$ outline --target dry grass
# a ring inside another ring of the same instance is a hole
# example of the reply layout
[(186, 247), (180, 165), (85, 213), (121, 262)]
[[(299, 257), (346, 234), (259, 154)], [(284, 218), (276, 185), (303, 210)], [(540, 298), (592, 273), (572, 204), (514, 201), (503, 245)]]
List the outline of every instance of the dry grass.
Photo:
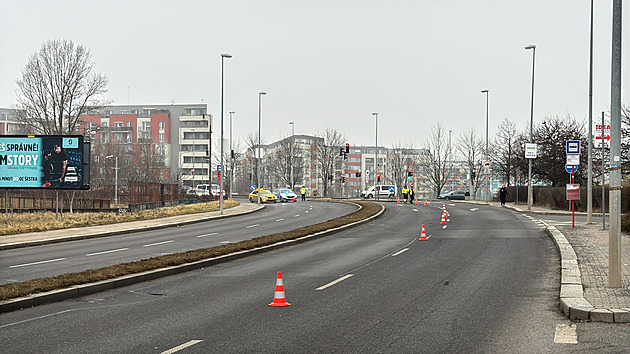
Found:
[(156, 257), (97, 269), (45, 278), (35, 279), (17, 283), (7, 284), (0, 286), (0, 300), (5, 300), (42, 292), (65, 288), (76, 285), (85, 284), (161, 268), (169, 266), (175, 266), (232, 253), (237, 251), (248, 250), (286, 240), (294, 239), (314, 233), (368, 218), (381, 210), (381, 205), (372, 202), (358, 201), (362, 208), (356, 212), (321, 223), (286, 232), (264, 236), (231, 244)]
[[(55, 213), (51, 212), (17, 213), (12, 216), (5, 214), (0, 223), (4, 224), (0, 231), (0, 236), (32, 232), (37, 232), (69, 228), (111, 224), (132, 221), (153, 219), (181, 215), (215, 211), (219, 210), (219, 201), (212, 202), (174, 206), (128, 213), (119, 214), (115, 213), (100, 213), (96, 212), (82, 213), (64, 213), (61, 220), (56, 219)], [(232, 200), (226, 200), (224, 203), (224, 208), (230, 208), (240, 204)]]

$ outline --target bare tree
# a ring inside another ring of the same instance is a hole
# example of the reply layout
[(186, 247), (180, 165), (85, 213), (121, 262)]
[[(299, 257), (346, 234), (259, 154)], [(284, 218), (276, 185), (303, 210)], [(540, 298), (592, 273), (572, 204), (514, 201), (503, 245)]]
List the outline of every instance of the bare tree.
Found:
[(70, 40), (51, 40), (44, 43), (38, 52), (32, 55), (22, 72), (22, 77), (16, 81), (17, 103), (14, 110), (17, 120), (25, 124), (30, 132), (36, 134), (60, 135), (76, 133), (80, 124), (79, 117), (84, 113), (104, 106), (108, 104), (102, 97), (106, 90), (107, 78), (103, 75), (94, 72), (89, 50), (81, 45), (76, 45)]
[(493, 170), (498, 171), (499, 174), (503, 175), (509, 187), (512, 176), (516, 180), (516, 168), (514, 167), (515, 155), (516, 151), (515, 146), (518, 134), (515, 124), (506, 118), (500, 123), (498, 131), (490, 146), (489, 156), (493, 162)]
[(437, 196), (445, 185), (448, 175), (448, 169), (447, 164), (450, 159), (450, 152), (448, 148), (448, 135), (440, 122), (432, 128), (432, 136), (425, 142), (424, 147), (428, 152), (427, 154), (421, 156), (425, 159), (424, 163), (427, 167), (429, 184), (433, 189)]
[[(302, 180), (302, 169), (297, 169), (293, 168), (293, 174), (291, 173), (292, 167), (295, 163), (299, 148), (291, 138), (287, 138), (278, 142), (276, 146), (267, 158), (267, 164), (270, 169), (270, 177), (279, 184), (289, 186), (293, 188), (296, 180)], [(294, 180), (290, 180), (292, 176)]]
[(464, 165), (471, 177), (473, 189), (469, 191), (471, 195), (474, 199), (475, 193), (483, 178), (480, 174), (479, 167), (483, 159), (485, 150), (484, 143), (482, 139), (474, 128), (473, 128), (468, 131), (461, 134), (458, 142), (456, 148), (457, 151), (463, 159)]
[[(249, 167), (251, 175), (250, 183), (254, 185), (257, 184), (258, 178), (258, 166), (259, 160), (256, 155), (257, 155), (258, 141), (258, 136), (256, 132), (250, 132), (245, 138), (245, 142), (247, 149), (246, 155), (249, 162)], [(262, 148), (265, 144), (264, 139), (261, 138), (261, 155), (262, 153), (264, 157), (264, 148)], [(262, 178), (264, 175), (264, 171), (261, 170), (261, 175), (260, 182), (263, 186), (265, 183)]]
[(413, 148), (411, 143), (406, 144), (399, 143), (392, 145), (392, 149), (389, 150), (386, 159), (388, 168), (392, 173), (393, 175), (391, 179), (397, 187), (399, 195), (401, 193), (402, 187), (406, 182), (408, 173), (415, 170), (416, 161), (413, 159), (417, 156), (411, 152)]
[(324, 196), (329, 196), (328, 185), (328, 175), (334, 175), (336, 171), (341, 170), (342, 164), (342, 159), (339, 155), (340, 148), (345, 145), (345, 137), (336, 130), (329, 128), (318, 134), (324, 140), (318, 140), (315, 146), (314, 156), (315, 156), (314, 162), (317, 166), (319, 177), (322, 182)]

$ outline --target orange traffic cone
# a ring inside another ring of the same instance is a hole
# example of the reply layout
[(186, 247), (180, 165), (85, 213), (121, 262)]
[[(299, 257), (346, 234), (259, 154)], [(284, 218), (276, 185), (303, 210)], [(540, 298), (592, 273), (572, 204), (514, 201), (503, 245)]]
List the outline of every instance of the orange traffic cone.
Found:
[(427, 206), (428, 204), (428, 200), (425, 200), (424, 206)]
[(290, 306), (291, 304), (286, 301), (282, 277), (282, 273), (278, 271), (273, 302), (268, 305), (274, 307), (279, 307)]
[(440, 224), (446, 224), (446, 220), (445, 219), (446, 215), (445, 211), (442, 215), (441, 221)]
[(424, 223), (422, 226), (421, 237), (418, 239), (421, 241), (427, 241), (428, 239), (426, 235), (425, 227)]
[(415, 204), (417, 205), (418, 204), (418, 200), (416, 198), (415, 200)]
[(400, 203), (400, 197), (398, 197), (397, 202), (398, 203)]

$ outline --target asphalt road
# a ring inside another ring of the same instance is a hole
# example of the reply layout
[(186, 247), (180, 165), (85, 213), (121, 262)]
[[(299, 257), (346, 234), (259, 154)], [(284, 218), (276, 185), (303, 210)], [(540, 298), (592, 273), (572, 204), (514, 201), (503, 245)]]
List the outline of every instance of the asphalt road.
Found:
[[(346, 353), (447, 353), (462, 352), (471, 353), (576, 352), (580, 351), (623, 352), (628, 348), (628, 326), (597, 324), (574, 324), (563, 317), (558, 309), (560, 267), (558, 251), (539, 224), (507, 210), (461, 203), (449, 205), (448, 225), (440, 225), (440, 210), (435, 204), (428, 207), (386, 203), (387, 210), (383, 216), (356, 228), (324, 238), (196, 271), (81, 298), (0, 315), (0, 338), (4, 353), (44, 352), (49, 353), (99, 352), (168, 353), (243, 353), (247, 352), (282, 353), (323, 352)], [(293, 306), (280, 308), (266, 306), (273, 300), (277, 271), (282, 271), (286, 298)], [(418, 241), (422, 223), (426, 226), (429, 241)]]
[(0, 284), (9, 283), (91, 269), (168, 254), (209, 247), (295, 229), (329, 220), (356, 211), (357, 207), (351, 204), (322, 202), (270, 203), (261, 211), (236, 217), (218, 219), (201, 223), (122, 235), (0, 251)]

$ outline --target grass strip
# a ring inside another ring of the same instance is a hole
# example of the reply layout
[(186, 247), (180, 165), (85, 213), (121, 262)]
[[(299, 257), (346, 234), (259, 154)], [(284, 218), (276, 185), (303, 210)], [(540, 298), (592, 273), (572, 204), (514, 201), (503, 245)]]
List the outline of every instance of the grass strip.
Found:
[(378, 213), (381, 209), (380, 205), (372, 202), (356, 201), (362, 208), (350, 214), (329, 220), (325, 222), (289, 231), (259, 237), (252, 239), (224, 245), (155, 257), (86, 271), (71, 273), (50, 277), (34, 279), (0, 286), (0, 300), (5, 300), (53, 290), (67, 288), (73, 286), (101, 281), (171, 266), (175, 266), (224, 255), (244, 250), (248, 250), (283, 241), (294, 239), (318, 232), (341, 226), (368, 218)]

